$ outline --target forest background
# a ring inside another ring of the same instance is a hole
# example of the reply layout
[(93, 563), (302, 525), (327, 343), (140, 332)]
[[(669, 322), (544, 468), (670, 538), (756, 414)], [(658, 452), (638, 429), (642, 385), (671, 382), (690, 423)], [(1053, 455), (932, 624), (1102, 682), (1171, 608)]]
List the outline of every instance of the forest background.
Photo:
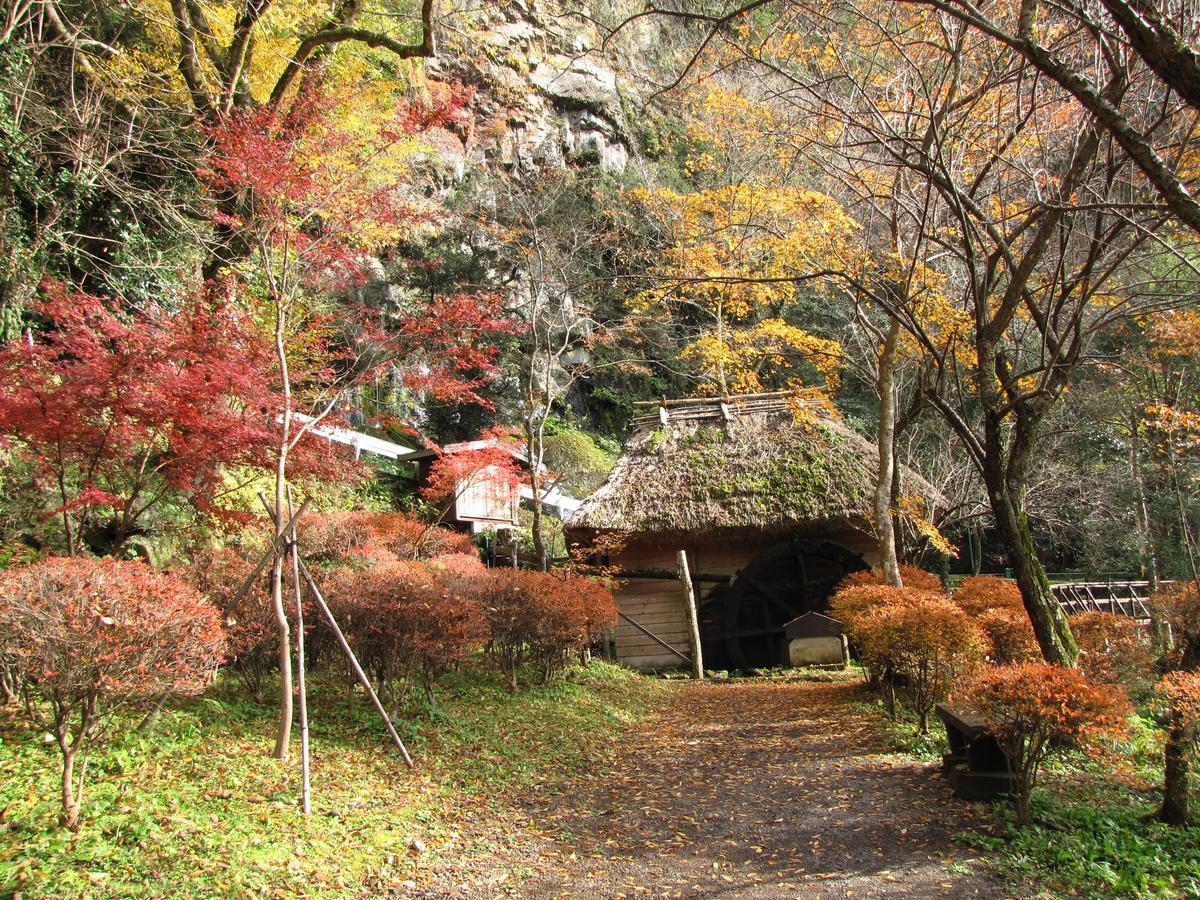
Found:
[[(896, 459), (927, 475), (945, 498), (933, 530), (905, 510), (899, 465), (886, 504), (898, 523), (898, 554), (963, 573), (1011, 566), (993, 488), (1012, 483), (1019, 518), (1048, 570), (1195, 577), (1197, 394), (1194, 230), (1116, 132), (1085, 128), (1085, 111), (1025, 51), (963, 24), (951, 4), (846, 4), (836, 20), (805, 4), (692, 5), (650, 16), (634, 3), (344, 3), (325, 10), (294, 2), (8, 3), (0, 39), (0, 339), (17, 342), (89, 296), (119, 323), (159, 317), (150, 346), (171, 338), (169, 322), (219, 310), (249, 336), (279, 339), (245, 351), (262, 377), (227, 387), (256, 408), (327, 414), (386, 437), (447, 443), (510, 428), (579, 496), (597, 486), (614, 459), (638, 399), (795, 388), (818, 395), (853, 428), (891, 444)], [(162, 484), (107, 483), (83, 452), (66, 485), (12, 441), (3, 448), (0, 537), (6, 559), (79, 548), (170, 558), (258, 513), (259, 461), (226, 449), (209, 472), (194, 446)], [(1132, 54), (1102, 60), (1109, 98), (1162, 153), (1185, 189), (1194, 175), (1194, 111)], [(326, 507), (393, 506), (430, 512), (403, 465), (374, 464), (331, 482), (328, 461), (306, 458), (285, 426), (279, 440), (295, 449), (292, 474)], [(1047, 24), (1056, 59), (1089, 59), (1083, 31)], [(180, 409), (219, 418), (180, 386), (158, 428), (187, 432)], [(560, 538), (532, 521), (527, 554), (564, 555)], [(995, 379), (979, 377), (979, 360), (995, 358)], [(127, 458), (112, 477), (128, 482)]]

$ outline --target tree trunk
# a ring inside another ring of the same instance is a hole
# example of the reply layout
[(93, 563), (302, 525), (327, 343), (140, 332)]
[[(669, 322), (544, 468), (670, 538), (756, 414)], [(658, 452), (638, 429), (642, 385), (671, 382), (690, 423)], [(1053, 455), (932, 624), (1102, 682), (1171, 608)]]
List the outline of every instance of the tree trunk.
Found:
[[(282, 419), (280, 437), (275, 464), (275, 478), (273, 503), (274, 533), (278, 546), (282, 546), (282, 538), (287, 521), (285, 514), (287, 507), (287, 459), (290, 447), (291, 405), (290, 371), (285, 344), (287, 306), (281, 294), (275, 290), (275, 303), (274, 341), (280, 372)], [(280, 707), (273, 757), (282, 760), (288, 759), (293, 713), (293, 692), (290, 629), (283, 594), (283, 576), (284, 554), (277, 552), (273, 561), (271, 579), (272, 605), (277, 627), (277, 651), (280, 673)]]
[(991, 498), (999, 535), (1044, 659), (1050, 663), (1070, 667), (1074, 667), (1078, 654), (1078, 648), (1071, 632), (1067, 618), (1051, 591), (1045, 571), (1037, 556), (1032, 536), (1025, 513), (1015, 505), (1004, 492)]
[(159, 715), (168, 697), (167, 693), (163, 691), (158, 697), (142, 719), (136, 729), (137, 734), (152, 734)]
[(19, 692), (17, 679), (13, 670), (7, 667), (0, 666), (0, 701), (5, 705), (16, 703), (19, 698)]
[(1003, 438), (1004, 421), (990, 415), (985, 418), (985, 452), (981, 472), (995, 520), (996, 527), (1044, 659), (1051, 664), (1074, 667), (1078, 654), (1078, 648), (1071, 632), (1067, 618), (1051, 591), (1047, 576), (1038, 556), (1023, 504), (1026, 478), (1036, 446), (1038, 418), (1034, 415), (1019, 411), (1007, 447)]
[[(533, 496), (532, 523), (532, 534), (536, 563), (539, 571), (547, 571), (548, 563), (544, 532), (544, 520), (541, 501), (541, 477), (538, 467), (542, 455), (539, 449), (535, 456), (533, 448), (533, 439), (531, 439), (529, 456), (530, 462), (530, 483)], [(536, 435), (535, 430), (530, 429), (530, 435)]]
[(1189, 825), (1191, 820), (1189, 800), (1190, 762), (1189, 758), (1195, 737), (1194, 729), (1184, 723), (1178, 713), (1172, 713), (1164, 751), (1164, 777), (1163, 802), (1156, 818), (1168, 824), (1178, 826)]
[(63, 810), (59, 822), (61, 827), (73, 832), (78, 831), (80, 823), (81, 796), (76, 793), (74, 773), (74, 767), (76, 752), (69, 742), (60, 739), (60, 748), (63, 758), (63, 765), (61, 783), (61, 797)]
[(1017, 827), (1025, 827), (1032, 823), (1032, 786), (1029, 782), (1028, 777), (1018, 773), (1013, 786), (1013, 801), (1015, 809), (1015, 819)]
[(900, 322), (893, 318), (879, 356), (878, 369), (878, 388), (880, 396), (880, 407), (878, 429), (878, 464), (874, 503), (874, 511), (882, 572), (886, 584), (898, 587), (902, 586), (896, 547), (896, 531), (892, 508), (893, 481), (895, 468), (894, 436), (895, 432), (895, 371)]
[(1149, 581), (1152, 593), (1158, 590), (1159, 577), (1157, 555), (1151, 532), (1149, 509), (1141, 469), (1139, 446), (1140, 423), (1136, 414), (1132, 417), (1129, 459), (1130, 474), (1135, 488), (1135, 513), (1139, 542), (1139, 553), (1144, 574)]

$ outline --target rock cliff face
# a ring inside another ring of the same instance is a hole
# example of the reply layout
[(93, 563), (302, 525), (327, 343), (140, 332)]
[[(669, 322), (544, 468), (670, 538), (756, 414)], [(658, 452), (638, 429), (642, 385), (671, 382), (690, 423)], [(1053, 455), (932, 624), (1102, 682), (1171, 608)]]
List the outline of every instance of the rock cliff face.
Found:
[(457, 133), (443, 132), (433, 140), (451, 178), (461, 178), (469, 166), (479, 166), (494, 174), (524, 175), (542, 167), (560, 168), (573, 165), (595, 165), (610, 173), (624, 172), (636, 150), (626, 111), (641, 100), (632, 79), (616, 71), (599, 51), (600, 34), (584, 17), (569, 14), (560, 4), (529, 0), (475, 1), (446, 19), (438, 56), (429, 66), (431, 75), (475, 86), (471, 124)]

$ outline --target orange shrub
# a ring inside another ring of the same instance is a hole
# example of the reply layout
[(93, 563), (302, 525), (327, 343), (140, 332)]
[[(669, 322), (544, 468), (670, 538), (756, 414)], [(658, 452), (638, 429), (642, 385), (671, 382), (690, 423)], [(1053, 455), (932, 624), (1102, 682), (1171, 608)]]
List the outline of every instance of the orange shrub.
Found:
[(1156, 660), (1151, 637), (1147, 629), (1130, 617), (1102, 612), (1087, 612), (1070, 617), (1070, 626), (1081, 652), (1077, 665), (1094, 681), (1106, 683), (1121, 683), (1129, 685), (1148, 678), (1153, 674)]
[(999, 664), (1040, 661), (1042, 657), (1031, 623), (1024, 609), (992, 608), (972, 616), (974, 620), (986, 634), (990, 645), (989, 655), (993, 661)]
[(829, 603), (829, 615), (841, 622), (850, 641), (861, 648), (862, 626), (867, 617), (878, 608), (891, 604), (914, 603), (942, 596), (913, 588), (897, 588), (874, 582), (840, 587), (831, 597)]
[(1121, 689), (1107, 685), (1094, 685), (1080, 670), (1045, 664), (1014, 664), (987, 669), (959, 698), (984, 720), (1008, 757), (1014, 780), (1013, 797), (1019, 825), (1028, 825), (1031, 819), (1031, 795), (1042, 765), (1052, 752), (1068, 746), (1086, 750), (1099, 748), (1101, 739), (1123, 734), (1131, 708)]
[(952, 594), (953, 601), (972, 615), (980, 615), (990, 610), (1000, 609), (1025, 613), (1023, 602), (1019, 589), (1014, 581), (997, 576), (981, 575), (965, 578)]
[(947, 599), (927, 593), (912, 592), (913, 596), (879, 606), (866, 614), (859, 625), (863, 656), (877, 669), (888, 673), (888, 680), (899, 679), (904, 686), (912, 707), (918, 716), (920, 733), (928, 732), (928, 715), (936, 703), (945, 698), (953, 686), (982, 665), (986, 648), (986, 637), (978, 626), (959, 608)]
[(1170, 628), (1173, 641), (1173, 646), (1166, 661), (1171, 669), (1200, 669), (1200, 591), (1193, 581), (1164, 588), (1151, 598), (1152, 609), (1160, 621)]
[(1178, 825), (1191, 823), (1189, 757), (1194, 751), (1199, 723), (1187, 716), (1189, 686), (1194, 685), (1192, 672), (1200, 671), (1200, 591), (1194, 581), (1163, 589), (1151, 598), (1153, 612), (1160, 623), (1171, 631), (1172, 644), (1161, 660), (1168, 670), (1182, 670), (1166, 677), (1160, 685), (1160, 696), (1165, 695), (1169, 704), (1184, 703), (1183, 709), (1168, 708), (1164, 754), (1164, 776), (1163, 803), (1157, 818), (1169, 824)]
[(1158, 683), (1157, 692), (1169, 714), (1178, 718), (1181, 724), (1193, 730), (1200, 729), (1200, 671), (1177, 671), (1166, 674)]
[[(915, 566), (901, 564), (899, 568), (904, 588), (921, 590), (945, 594), (944, 586), (939, 576)], [(848, 574), (835, 586), (833, 594), (837, 594), (846, 588), (869, 585), (885, 585), (885, 579), (881, 568), (874, 568), (869, 570), (862, 570)]]

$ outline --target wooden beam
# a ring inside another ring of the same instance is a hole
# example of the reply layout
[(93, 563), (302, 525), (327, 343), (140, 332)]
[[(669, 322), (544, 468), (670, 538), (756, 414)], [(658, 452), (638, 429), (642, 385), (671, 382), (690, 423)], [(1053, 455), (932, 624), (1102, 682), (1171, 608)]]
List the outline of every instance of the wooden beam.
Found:
[[(649, 569), (621, 570), (611, 573), (611, 577), (618, 580), (627, 579), (678, 580), (678, 573), (663, 569), (647, 568)], [(716, 574), (692, 573), (691, 580), (695, 583), (707, 583), (729, 584), (733, 576)]]
[(635, 407), (683, 407), (697, 405), (711, 405), (723, 401), (736, 403), (751, 400), (784, 398), (797, 396), (796, 392), (791, 390), (734, 395), (729, 395), (725, 397), (700, 397), (635, 401), (631, 404)]

